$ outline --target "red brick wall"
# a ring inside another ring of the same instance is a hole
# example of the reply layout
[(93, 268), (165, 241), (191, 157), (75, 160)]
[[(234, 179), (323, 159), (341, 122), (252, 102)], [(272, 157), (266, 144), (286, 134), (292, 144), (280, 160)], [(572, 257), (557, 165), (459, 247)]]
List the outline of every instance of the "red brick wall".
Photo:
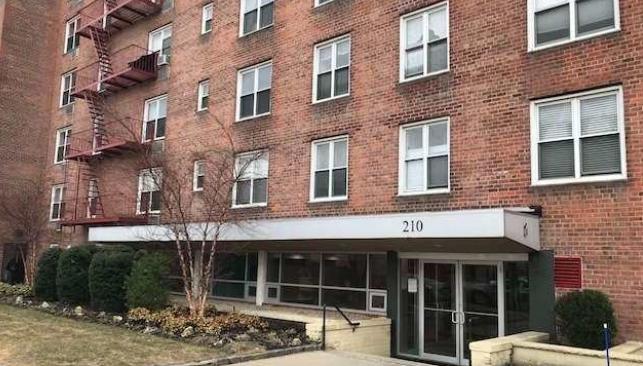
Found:
[[(496, 0), (481, 4), (462, 0), (450, 0), (450, 73), (400, 85), (398, 78), (400, 15), (437, 2), (422, 0), (371, 1), (339, 0), (314, 10), (312, 1), (275, 1), (275, 27), (239, 39), (239, 1), (215, 0), (214, 31), (205, 37), (200, 35), (201, 0), (179, 1), (174, 9), (129, 28), (113, 37), (113, 50), (135, 42), (145, 48), (149, 31), (173, 21), (171, 77), (167, 80), (153, 82), (116, 95), (109, 101), (122, 114), (141, 119), (144, 99), (168, 92), (167, 145), (174, 150), (190, 149), (217, 139), (215, 117), (230, 126), (240, 150), (270, 149), (269, 207), (239, 211), (246, 217), (289, 217), (524, 206), (535, 204), (543, 206), (542, 243), (560, 255), (582, 256), (584, 287), (600, 289), (610, 294), (616, 306), (623, 334), (628, 338), (643, 338), (643, 230), (641, 225), (643, 181), (641, 162), (643, 86), (640, 81), (643, 74), (643, 0), (621, 0), (621, 32), (532, 53), (527, 52), (526, 1)], [(614, 84), (623, 84), (629, 177), (626, 182), (587, 184), (535, 188), (530, 186), (529, 102), (533, 99)], [(398, 198), (398, 137), (400, 124), (443, 116), (451, 117), (451, 194)], [(349, 199), (344, 203), (309, 203), (310, 141), (340, 134), (349, 134)], [(349, 32), (352, 40), (351, 97), (315, 105), (311, 105), (313, 45)], [(269, 59), (273, 60), (272, 115), (235, 124), (236, 70)], [(122, 196), (134, 199), (137, 176), (127, 177), (119, 162), (106, 162), (102, 170), (108, 191), (131, 190)], [(63, 114), (53, 107), (52, 128), (72, 122), (75, 130), (90, 128), (84, 104), (81, 100), (72, 116)], [(210, 112), (196, 114), (196, 82), (210, 77)], [(55, 75), (96, 57), (90, 43), (83, 38), (80, 55), (74, 60), (64, 57)], [(50, 132), (47, 162), (52, 161), (54, 135)], [(50, 168), (50, 174), (60, 177), (60, 168)]]

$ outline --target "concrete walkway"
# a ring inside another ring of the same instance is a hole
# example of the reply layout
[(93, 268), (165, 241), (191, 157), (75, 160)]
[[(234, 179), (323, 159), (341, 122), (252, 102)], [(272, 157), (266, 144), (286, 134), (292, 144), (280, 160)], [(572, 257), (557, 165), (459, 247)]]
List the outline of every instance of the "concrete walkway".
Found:
[(390, 358), (386, 358), (352, 353), (336, 352), (326, 352), (319, 351), (315, 352), (300, 353), (292, 355), (249, 362), (237, 364), (237, 366), (431, 366), (429, 364), (413, 362)]

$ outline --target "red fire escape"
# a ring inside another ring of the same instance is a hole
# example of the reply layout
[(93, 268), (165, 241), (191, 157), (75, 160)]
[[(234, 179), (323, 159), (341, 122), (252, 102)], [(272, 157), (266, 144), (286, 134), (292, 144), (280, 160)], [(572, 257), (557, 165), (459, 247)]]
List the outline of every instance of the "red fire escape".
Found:
[[(76, 71), (76, 89), (73, 96), (86, 101), (91, 121), (91, 129), (72, 133), (67, 158), (71, 162), (76, 162), (76, 170), (65, 169), (66, 197), (72, 197), (67, 207), (72, 210), (72, 216), (64, 219), (61, 223), (66, 226), (90, 226), (123, 225), (142, 223), (147, 222), (147, 217), (132, 210), (127, 215), (106, 213), (103, 204), (108, 197), (101, 195), (96, 168), (100, 161), (136, 150), (141, 144), (141, 139), (123, 124), (124, 120), (120, 118), (113, 118), (106, 110), (106, 99), (115, 93), (153, 79), (157, 77), (158, 53), (135, 45), (131, 45), (113, 52), (109, 46), (111, 36), (139, 21), (160, 12), (163, 0), (95, 0), (79, 11), (80, 26), (77, 32), (80, 36), (90, 39), (96, 49), (97, 61)], [(73, 180), (76, 184), (67, 184)]]

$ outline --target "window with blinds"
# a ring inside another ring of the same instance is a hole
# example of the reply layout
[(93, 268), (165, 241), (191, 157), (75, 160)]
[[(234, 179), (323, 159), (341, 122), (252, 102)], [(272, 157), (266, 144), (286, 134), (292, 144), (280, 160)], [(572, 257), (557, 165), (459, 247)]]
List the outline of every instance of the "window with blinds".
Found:
[(619, 87), (558, 98), (534, 102), (532, 110), (532, 150), (533, 179), (535, 183), (558, 182), (563, 183), (572, 181), (618, 179), (625, 179), (625, 154), (622, 113), (622, 93)]

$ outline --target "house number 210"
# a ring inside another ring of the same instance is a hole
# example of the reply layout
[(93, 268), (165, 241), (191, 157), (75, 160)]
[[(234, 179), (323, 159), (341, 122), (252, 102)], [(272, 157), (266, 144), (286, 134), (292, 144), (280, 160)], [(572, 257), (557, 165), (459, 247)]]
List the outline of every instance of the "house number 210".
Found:
[(422, 232), (423, 230), (423, 222), (420, 220), (404, 220), (403, 223), (403, 232), (406, 233)]

